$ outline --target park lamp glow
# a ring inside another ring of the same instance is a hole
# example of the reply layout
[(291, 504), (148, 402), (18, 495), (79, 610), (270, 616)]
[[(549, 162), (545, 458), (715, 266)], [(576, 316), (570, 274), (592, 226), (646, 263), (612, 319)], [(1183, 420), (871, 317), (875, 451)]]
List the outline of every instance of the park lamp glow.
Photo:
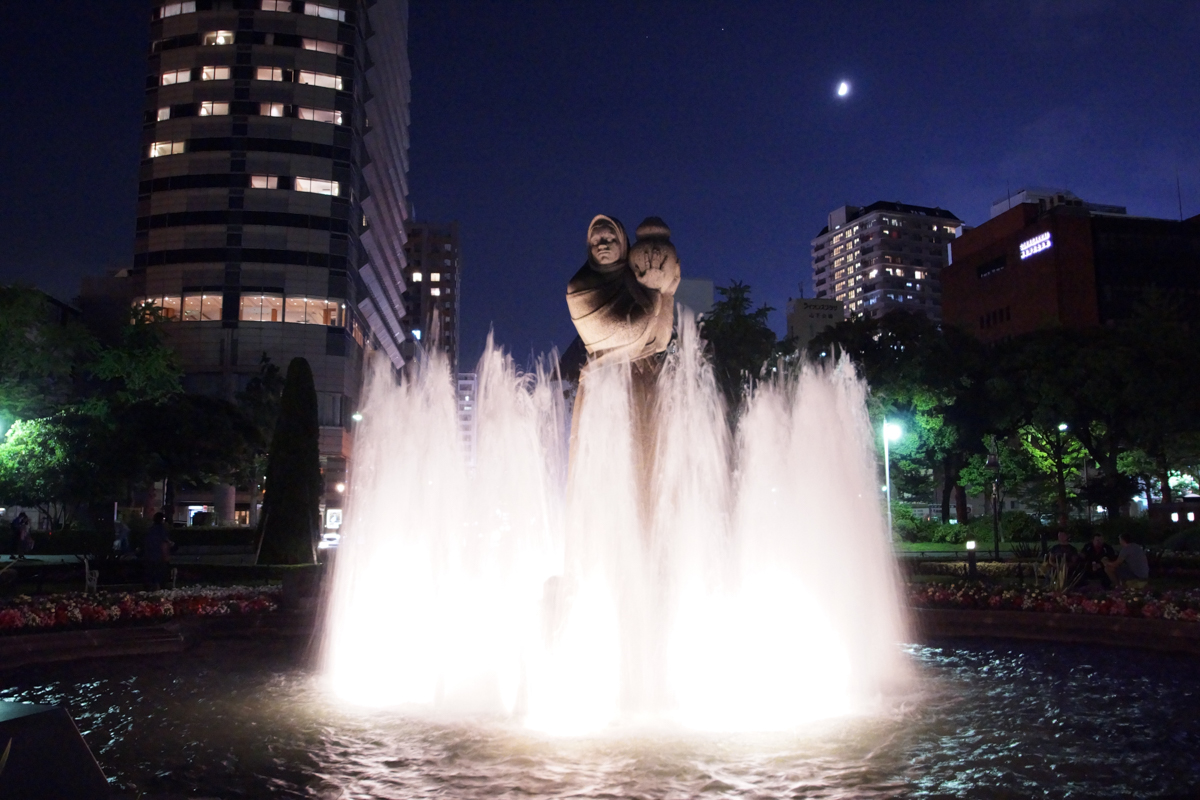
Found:
[(968, 540), (965, 544), (967, 551), (974, 551), (976, 548), (976, 540)]
[(1065, 432), (1068, 428), (1068, 424), (1064, 422), (1065, 423), (1060, 423), (1057, 427), (1060, 432)]
[(356, 422), (362, 422), (363, 416), (360, 412), (356, 412), (351, 415), (351, 419)]
[(903, 432), (901, 426), (898, 424), (884, 421), (883, 432), (886, 439), (890, 441), (896, 441), (901, 437)]

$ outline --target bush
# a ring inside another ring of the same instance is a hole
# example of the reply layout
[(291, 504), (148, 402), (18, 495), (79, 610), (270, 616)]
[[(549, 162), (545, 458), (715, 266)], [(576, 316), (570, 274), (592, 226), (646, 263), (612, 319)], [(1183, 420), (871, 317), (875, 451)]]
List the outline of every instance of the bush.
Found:
[(1163, 549), (1180, 552), (1200, 552), (1200, 526), (1187, 526), (1169, 535), (1163, 542)]
[(969, 524), (965, 525), (957, 524), (945, 524), (937, 523), (931, 541), (949, 544), (961, 544), (969, 539), (974, 538), (971, 532)]
[(893, 529), (895, 537), (906, 542), (923, 542), (936, 541), (933, 537), (940, 524), (932, 520), (917, 517), (910, 506), (904, 503), (893, 503)]
[(1160, 545), (1175, 532), (1169, 524), (1152, 520), (1147, 517), (1118, 517), (1101, 521), (1093, 525), (1093, 531), (1104, 536), (1105, 541), (1115, 546), (1120, 535), (1125, 535), (1133, 542), (1143, 545)]
[(1043, 534), (1048, 535), (1048, 530), (1037, 517), (1020, 511), (1007, 511), (1002, 513), (1000, 523), (1002, 535), (1002, 540), (1013, 542), (1040, 542)]

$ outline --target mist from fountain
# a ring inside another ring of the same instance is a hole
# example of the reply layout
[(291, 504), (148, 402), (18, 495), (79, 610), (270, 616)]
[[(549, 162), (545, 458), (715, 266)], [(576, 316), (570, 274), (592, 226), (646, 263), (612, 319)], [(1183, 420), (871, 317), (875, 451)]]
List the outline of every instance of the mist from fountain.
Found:
[[(649, 486), (639, 487), (630, 410), (630, 366), (621, 363), (589, 368), (568, 482), (569, 413), (560, 381), (545, 367), (525, 375), (490, 341), (478, 367), (476, 464), (468, 465), (456, 414), (456, 398), (446, 363), (434, 352), (417, 377), (398, 386), (387, 371), (370, 378), (356, 441), (350, 505), (335, 566), (324, 645), (324, 666), (335, 693), (351, 703), (509, 716), (534, 729), (572, 735), (596, 732), (617, 724), (669, 725), (708, 731), (782, 731), (818, 718), (870, 711), (905, 669), (897, 644), (905, 639), (905, 623), (882, 509), (872, 432), (865, 409), (865, 388), (847, 361), (830, 368), (812, 366), (756, 386), (732, 435), (694, 324), (682, 313), (679, 336), (659, 375), (655, 473)], [(642, 491), (650, 492), (652, 514), (638, 509)]]

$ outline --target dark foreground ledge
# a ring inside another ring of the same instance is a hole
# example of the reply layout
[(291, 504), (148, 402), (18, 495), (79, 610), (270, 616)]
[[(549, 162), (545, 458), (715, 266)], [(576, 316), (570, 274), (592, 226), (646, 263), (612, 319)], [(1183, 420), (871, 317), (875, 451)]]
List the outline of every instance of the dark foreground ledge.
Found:
[(311, 637), (315, 628), (315, 614), (310, 611), (278, 611), (269, 613), (214, 617), (189, 617), (164, 624), (0, 636), (0, 672), (29, 665), (118, 656), (147, 655), (182, 652), (206, 639), (217, 638), (282, 638)]
[(1127, 647), (1200, 655), (1200, 623), (1181, 621), (1113, 616), (1035, 612), (968, 610), (913, 608), (911, 612), (915, 634), (922, 640), (950, 637), (990, 637)]

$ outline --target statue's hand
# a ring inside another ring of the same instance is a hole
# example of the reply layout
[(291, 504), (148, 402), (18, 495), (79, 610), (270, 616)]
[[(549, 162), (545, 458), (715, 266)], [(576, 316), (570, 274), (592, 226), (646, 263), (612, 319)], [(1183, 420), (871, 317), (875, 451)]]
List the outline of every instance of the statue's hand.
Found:
[(630, 278), (627, 282), (627, 289), (639, 308), (648, 315), (656, 315), (659, 305), (659, 292), (645, 287), (631, 270), (628, 274)]

